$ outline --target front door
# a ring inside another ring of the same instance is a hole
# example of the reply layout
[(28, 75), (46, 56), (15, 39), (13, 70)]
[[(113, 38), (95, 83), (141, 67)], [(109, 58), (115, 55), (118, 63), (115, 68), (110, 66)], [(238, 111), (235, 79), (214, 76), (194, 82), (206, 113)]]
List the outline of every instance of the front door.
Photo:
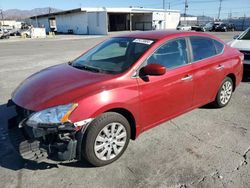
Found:
[(139, 87), (140, 101), (140, 107), (141, 119), (144, 125), (144, 130), (167, 120), (177, 115), (182, 113), (192, 107), (193, 89), (194, 85), (193, 81), (193, 77), (192, 64), (189, 64), (188, 51), (185, 38), (179, 38), (170, 41), (163, 45), (159, 48), (146, 60), (145, 64), (156, 63), (160, 64), (166, 67), (167, 70), (165, 74), (161, 76), (151, 76), (141, 77), (137, 78), (138, 83)]

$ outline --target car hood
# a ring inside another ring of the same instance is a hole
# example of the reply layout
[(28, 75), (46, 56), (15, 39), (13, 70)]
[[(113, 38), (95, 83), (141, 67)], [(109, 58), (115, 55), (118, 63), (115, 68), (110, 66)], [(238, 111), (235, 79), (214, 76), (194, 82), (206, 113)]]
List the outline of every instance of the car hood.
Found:
[(239, 50), (245, 50), (250, 51), (250, 40), (234, 40), (228, 43), (231, 47), (236, 48)]
[(36, 111), (42, 110), (49, 107), (70, 103), (81, 97), (88, 95), (92, 91), (96, 91), (99, 89), (100, 83), (113, 78), (115, 76), (110, 74), (95, 73), (82, 70), (73, 67), (67, 64), (55, 65), (57, 66), (50, 67), (32, 75), (21, 83), (12, 94), (12, 99), (15, 104), (29, 110)]

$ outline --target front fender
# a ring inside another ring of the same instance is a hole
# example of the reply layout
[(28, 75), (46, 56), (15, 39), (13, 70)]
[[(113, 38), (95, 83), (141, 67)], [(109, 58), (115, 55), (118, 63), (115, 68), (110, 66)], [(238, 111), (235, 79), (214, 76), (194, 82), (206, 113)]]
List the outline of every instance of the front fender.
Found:
[(76, 122), (90, 118), (95, 118), (105, 112), (109, 111), (113, 109), (123, 109), (130, 112), (133, 116), (136, 121), (136, 126), (140, 125), (139, 102), (139, 95), (137, 87), (137, 85), (131, 85), (133, 86), (119, 88), (108, 90), (104, 90), (95, 94), (82, 99), (75, 101), (78, 103), (78, 107), (72, 112), (69, 118), (72, 122)]

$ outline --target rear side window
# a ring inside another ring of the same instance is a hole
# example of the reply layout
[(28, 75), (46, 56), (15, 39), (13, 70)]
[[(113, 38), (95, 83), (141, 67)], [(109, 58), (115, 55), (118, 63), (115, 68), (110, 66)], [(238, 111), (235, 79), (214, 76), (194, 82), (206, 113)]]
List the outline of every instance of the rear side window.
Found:
[(217, 54), (215, 46), (212, 40), (212, 39), (205, 37), (190, 37), (191, 45), (192, 45), (193, 57), (193, 61), (197, 61), (213, 56)]
[(219, 54), (223, 51), (224, 47), (224, 46), (225, 45), (220, 42), (216, 40), (213, 40), (217, 53), (218, 54)]

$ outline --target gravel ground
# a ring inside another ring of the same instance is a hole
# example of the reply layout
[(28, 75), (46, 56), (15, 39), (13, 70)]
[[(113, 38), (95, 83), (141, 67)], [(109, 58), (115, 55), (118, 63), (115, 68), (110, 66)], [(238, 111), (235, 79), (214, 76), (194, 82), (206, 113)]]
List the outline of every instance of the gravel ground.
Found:
[[(0, 41), (0, 149), (0, 187), (6, 188), (11, 187), (92, 187), (172, 187), (212, 187), (250, 188), (250, 182), (250, 82), (249, 73), (245, 72), (244, 80), (236, 90), (229, 105), (222, 109), (214, 109), (210, 107), (203, 107), (180, 116), (144, 133), (135, 141), (131, 141), (127, 150), (121, 158), (114, 163), (104, 167), (94, 168), (84, 162), (57, 162), (49, 160), (41, 153), (35, 152), (38, 156), (33, 156), (34, 152), (28, 153), (22, 157), (18, 155), (10, 141), (20, 138), (7, 130), (7, 122), (14, 114), (13, 108), (6, 108), (6, 103), (12, 92), (20, 82), (33, 73), (49, 66), (69, 61), (97, 43), (107, 38), (109, 36), (79, 37), (71, 36), (64, 37), (62, 36), (58, 39), (45, 39), (25, 40), (15, 39)], [(230, 41), (236, 32), (212, 33), (226, 41)]]

